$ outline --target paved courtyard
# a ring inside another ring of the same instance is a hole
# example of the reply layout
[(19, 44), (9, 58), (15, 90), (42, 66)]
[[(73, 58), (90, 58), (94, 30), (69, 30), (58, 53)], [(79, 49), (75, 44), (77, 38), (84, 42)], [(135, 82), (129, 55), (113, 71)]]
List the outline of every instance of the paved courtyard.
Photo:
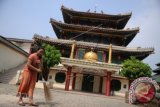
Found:
[[(81, 92), (71, 91), (67, 92), (62, 90), (51, 89), (51, 91), (53, 98), (51, 102), (49, 103), (45, 103), (44, 94), (43, 89), (36, 89), (35, 91), (34, 100), (39, 106), (40, 107), (139, 107), (135, 105), (131, 105), (126, 103), (125, 102), (124, 98), (118, 97), (107, 97), (103, 95), (94, 94)], [(11, 85), (5, 84), (0, 83), (0, 107), (20, 107), (17, 103), (18, 99), (16, 96), (17, 88), (19, 88), (15, 85)], [(27, 99), (26, 99), (23, 101), (27, 102)], [(26, 107), (28, 106), (27, 104)]]

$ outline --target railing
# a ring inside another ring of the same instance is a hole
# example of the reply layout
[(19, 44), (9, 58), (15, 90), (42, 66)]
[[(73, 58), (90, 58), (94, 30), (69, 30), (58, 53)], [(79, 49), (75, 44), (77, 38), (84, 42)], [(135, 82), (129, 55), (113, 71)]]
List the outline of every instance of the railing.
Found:
[(114, 72), (119, 71), (122, 66), (123, 65), (117, 64), (110, 64), (102, 62), (93, 62), (84, 60), (74, 59), (67, 58), (61, 57), (61, 62), (63, 65), (75, 67), (80, 67), (84, 68), (93, 69), (105, 70), (110, 72)]

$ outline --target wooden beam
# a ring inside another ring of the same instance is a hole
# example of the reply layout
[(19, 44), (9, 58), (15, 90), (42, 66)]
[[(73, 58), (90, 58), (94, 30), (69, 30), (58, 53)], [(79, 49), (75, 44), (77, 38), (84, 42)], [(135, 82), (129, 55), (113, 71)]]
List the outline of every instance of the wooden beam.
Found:
[[(107, 36), (114, 37), (115, 36), (120, 38), (124, 38), (125, 35), (119, 35), (113, 34), (101, 33), (90, 31), (88, 32), (87, 33), (87, 34), (98, 35)], [(72, 29), (73, 30), (69, 29), (63, 29), (64, 31), (69, 32), (77, 32), (82, 33), (87, 31), (74, 30)]]
[(64, 10), (63, 12), (70, 16), (71, 17), (72, 17), (74, 16), (68, 13), (68, 12)]
[(73, 18), (78, 19), (84, 19), (88, 20), (89, 19), (94, 20), (103, 21), (104, 22), (109, 21), (113, 23), (117, 23), (117, 20), (105, 19), (96, 18), (90, 17), (82, 17), (76, 16), (72, 16)]
[(70, 54), (70, 58), (73, 59), (75, 47), (76, 45), (76, 41), (74, 41), (72, 45), (71, 53)]

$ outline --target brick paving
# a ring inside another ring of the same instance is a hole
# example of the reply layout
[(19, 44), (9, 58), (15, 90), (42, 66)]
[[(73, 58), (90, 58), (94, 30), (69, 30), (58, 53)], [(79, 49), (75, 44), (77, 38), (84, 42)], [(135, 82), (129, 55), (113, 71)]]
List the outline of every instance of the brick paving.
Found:
[[(52, 89), (50, 90), (52, 94), (53, 99), (52, 100), (50, 103), (45, 103), (44, 95), (43, 90), (44, 89), (36, 89), (35, 92), (34, 96), (34, 100), (39, 106), (40, 107), (139, 107), (135, 105), (131, 105), (126, 103), (125, 102), (124, 98), (118, 97), (105, 97), (107, 96), (97, 94), (80, 92), (73, 91), (69, 91), (67, 92), (63, 90)], [(17, 104), (18, 98), (16, 97), (17, 87), (16, 85), (12, 85), (4, 84), (0, 83), (0, 107), (22, 107)], [(27, 99), (24, 99), (25, 102), (27, 102)], [(27, 105), (26, 103), (26, 107), (30, 107)]]

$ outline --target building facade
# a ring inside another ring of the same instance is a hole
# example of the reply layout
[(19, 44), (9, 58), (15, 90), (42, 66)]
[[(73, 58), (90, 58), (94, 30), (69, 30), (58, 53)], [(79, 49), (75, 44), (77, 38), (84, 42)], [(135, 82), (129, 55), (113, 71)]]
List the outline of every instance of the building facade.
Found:
[(113, 95), (117, 95), (124, 96), (124, 94), (128, 89), (128, 79), (119, 75), (119, 72), (122, 66), (121, 63), (126, 59), (130, 58), (130, 56), (135, 56), (137, 59), (142, 60), (154, 52), (153, 48), (130, 47), (126, 47), (133, 39), (139, 31), (139, 28), (135, 28), (129, 29), (131, 28), (124, 29), (124, 28), (131, 16), (131, 13), (115, 15), (111, 15), (102, 13), (96, 13), (75, 11), (75, 10), (67, 8), (63, 6), (61, 8), (63, 17), (64, 19), (64, 23), (51, 18), (50, 22), (56, 34), (58, 39), (54, 39), (36, 34), (34, 36), (34, 42), (38, 45), (42, 45), (42, 43), (47, 43), (53, 45), (58, 49), (59, 49), (62, 55), (61, 60), (61, 64), (51, 68), (50, 73), (48, 79), (50, 81), (50, 85), (53, 87), (65, 89), (66, 91), (73, 90), (80, 91), (97, 93), (104, 94), (108, 96)]

